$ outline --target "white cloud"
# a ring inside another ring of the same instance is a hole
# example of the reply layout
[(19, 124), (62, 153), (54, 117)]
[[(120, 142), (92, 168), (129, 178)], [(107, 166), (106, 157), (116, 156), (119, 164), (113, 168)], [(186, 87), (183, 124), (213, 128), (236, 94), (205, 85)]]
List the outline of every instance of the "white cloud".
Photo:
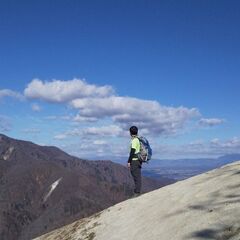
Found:
[(117, 142), (111, 141), (108, 139), (104, 140), (100, 139), (95, 140), (89, 139), (84, 139), (86, 138), (82, 139), (78, 142), (72, 143), (67, 143), (63, 145), (62, 146), (63, 149), (70, 154), (73, 155), (77, 156), (81, 158), (92, 159), (108, 159), (113, 160), (113, 156), (115, 158), (122, 159), (123, 157), (127, 160), (128, 153), (129, 149), (128, 144), (125, 140), (121, 141), (121, 145)]
[(3, 89), (1, 90), (0, 91), (0, 99), (6, 97), (11, 97), (16, 98), (20, 100), (23, 100), (24, 98), (20, 93), (7, 89)]
[(41, 107), (36, 103), (33, 103), (31, 106), (32, 110), (37, 112), (41, 111)]
[(187, 122), (200, 115), (199, 111), (195, 108), (177, 107), (171, 107), (163, 106), (158, 102), (129, 97), (114, 96), (114, 89), (110, 86), (98, 86), (89, 84), (83, 80), (75, 79), (68, 81), (54, 80), (50, 82), (44, 82), (38, 79), (33, 79), (24, 91), (25, 96), (29, 98), (38, 98), (49, 102), (68, 103), (74, 108), (79, 109), (79, 113), (73, 118), (73, 121), (80, 122), (94, 122), (106, 118), (111, 118), (113, 122), (126, 131), (130, 125), (137, 125), (145, 134), (162, 135), (162, 134), (167, 135), (176, 134), (185, 127)]
[(36, 134), (41, 132), (41, 130), (36, 128), (26, 128), (28, 129), (24, 129), (21, 131), (27, 134)]
[(1, 115), (0, 116), (0, 131), (3, 132), (7, 132), (11, 130), (11, 126), (10, 119), (8, 117)]
[[(125, 131), (118, 126), (116, 125), (108, 125), (110, 126), (93, 127), (79, 128), (75, 128), (71, 130), (67, 131), (66, 131), (63, 133), (58, 134), (54, 136), (54, 139), (61, 140), (66, 139), (66, 138), (75, 136), (84, 138), (84, 139), (92, 142), (97, 141), (99, 141), (100, 140), (95, 138), (112, 137), (119, 137), (126, 136), (126, 135)], [(101, 141), (105, 141), (103, 140), (101, 139)]]
[(73, 117), (70, 115), (71, 116), (67, 115), (59, 116), (53, 115), (48, 116), (44, 117), (45, 120), (60, 120), (67, 121), (72, 120)]
[(102, 140), (95, 140), (94, 139), (93, 144), (98, 145), (107, 145), (107, 142)]
[(72, 117), (70, 116), (64, 115), (66, 116), (61, 116), (60, 119), (63, 120), (67, 121), (72, 119)]
[(237, 137), (233, 137), (235, 138), (228, 139), (224, 141), (216, 138), (209, 141), (197, 140), (199, 141), (192, 142), (188, 144), (174, 145), (163, 145), (165, 144), (159, 145), (157, 144), (153, 145), (154, 154), (154, 158), (162, 159), (167, 158), (173, 158), (177, 159), (182, 158), (192, 158), (213, 157), (213, 158), (221, 156), (227, 154), (240, 153), (240, 139)]
[(216, 148), (216, 147), (224, 151), (224, 152), (228, 152), (230, 149), (230, 151), (234, 150), (236, 152), (240, 152), (240, 139), (238, 137), (234, 137), (234, 138), (226, 140), (227, 141), (220, 141), (219, 139), (215, 139), (211, 141), (212, 146)]
[(54, 135), (54, 139), (59, 140), (63, 140), (67, 138), (68, 137), (67, 134), (59, 134), (55, 136)]
[(199, 123), (200, 126), (207, 127), (212, 127), (218, 125), (219, 125), (225, 122), (225, 120), (223, 119), (212, 118), (206, 119), (207, 118), (203, 118), (201, 119), (200, 119), (198, 123)]
[(24, 90), (24, 94), (27, 98), (40, 99), (44, 100), (48, 102), (65, 103), (72, 100), (77, 98), (81, 98), (92, 97), (92, 98), (99, 97), (105, 97), (113, 94), (115, 92), (111, 86), (97, 86), (92, 84), (88, 84), (85, 80), (75, 79), (67, 81), (58, 80), (54, 80), (50, 82), (44, 82), (39, 79), (33, 79), (28, 85), (26, 89)]
[(219, 144), (220, 142), (221, 141), (217, 138), (215, 138), (211, 140), (210, 143), (213, 144)]
[(82, 116), (79, 114), (77, 114), (73, 119), (74, 121), (79, 122), (96, 122), (98, 119), (95, 117), (88, 117)]
[(187, 121), (200, 115), (199, 111), (195, 108), (189, 109), (185, 107), (177, 107), (177, 108), (162, 106), (156, 101), (143, 100), (129, 97), (124, 97), (113, 96), (104, 98), (82, 99), (76, 99), (71, 102), (71, 105), (75, 108), (79, 109), (80, 111), (79, 115), (82, 117), (95, 118), (102, 119), (100, 118), (111, 117), (115, 123), (120, 124), (123, 128), (127, 128), (133, 124), (138, 126), (142, 129), (148, 130), (149, 133), (157, 135), (158, 134), (164, 134), (168, 135), (177, 133), (181, 129), (183, 128)]
[(97, 136), (103, 137), (108, 136), (116, 137), (123, 136), (123, 131), (119, 126), (115, 125), (108, 125), (110, 126), (94, 127), (90, 127), (82, 130), (82, 134), (85, 136), (90, 136), (88, 135)]
[(240, 139), (237, 137), (233, 137), (233, 138), (225, 140), (225, 141), (217, 139), (216, 138), (210, 141), (209, 145), (208, 143), (208, 148), (209, 152), (214, 153), (217, 155), (221, 155), (235, 153), (240, 153)]
[[(129, 97), (116, 96), (112, 87), (110, 86), (97, 86), (92, 84), (88, 84), (85, 80), (75, 78), (75, 79), (67, 81), (57, 80), (53, 80), (48, 82), (44, 82), (39, 79), (33, 79), (24, 91), (25, 96), (29, 98), (41, 99), (50, 102), (54, 102), (68, 104), (72, 107), (79, 110), (78, 114), (70, 119), (68, 119), (77, 122), (93, 123), (106, 118), (111, 119), (113, 124), (118, 125), (122, 131), (126, 131), (130, 125), (137, 125), (141, 129), (142, 133), (149, 135), (166, 135), (164, 136), (174, 135), (182, 132), (190, 121), (200, 117), (201, 115), (197, 108), (189, 108), (181, 106), (177, 107), (170, 107), (161, 105), (159, 102)], [(203, 118), (197, 123), (202, 126), (214, 126), (222, 123), (225, 120), (212, 118), (213, 119), (205, 119)]]
[(59, 117), (52, 115), (51, 116), (47, 116), (43, 118), (46, 120), (55, 120)]

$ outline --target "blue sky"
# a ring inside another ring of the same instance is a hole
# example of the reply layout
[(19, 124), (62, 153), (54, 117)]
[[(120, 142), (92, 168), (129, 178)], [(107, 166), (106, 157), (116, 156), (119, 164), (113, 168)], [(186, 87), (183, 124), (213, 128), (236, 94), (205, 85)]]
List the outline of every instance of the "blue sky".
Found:
[(148, 1), (138, 0), (107, 1), (57, 0), (59, 1), (2, 0), (0, 6), (0, 131), (8, 136), (31, 141), (44, 145), (55, 145), (71, 154), (90, 159), (125, 159), (128, 153), (128, 128), (133, 124), (139, 126), (140, 134), (146, 136), (150, 141), (154, 151), (154, 158), (215, 157), (228, 153), (240, 152), (240, 130), (239, 121), (240, 111), (238, 104), (240, 84), (239, 80), (240, 48), (240, 5), (239, 1), (203, 0)]

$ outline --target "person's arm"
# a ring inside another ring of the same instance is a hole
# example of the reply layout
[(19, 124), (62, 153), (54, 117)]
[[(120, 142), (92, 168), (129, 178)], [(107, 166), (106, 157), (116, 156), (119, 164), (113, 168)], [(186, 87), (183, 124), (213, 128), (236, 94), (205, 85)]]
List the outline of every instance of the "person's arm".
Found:
[(129, 155), (128, 162), (129, 163), (133, 162), (132, 161), (133, 156), (134, 158), (135, 153), (135, 149), (133, 148), (132, 147)]

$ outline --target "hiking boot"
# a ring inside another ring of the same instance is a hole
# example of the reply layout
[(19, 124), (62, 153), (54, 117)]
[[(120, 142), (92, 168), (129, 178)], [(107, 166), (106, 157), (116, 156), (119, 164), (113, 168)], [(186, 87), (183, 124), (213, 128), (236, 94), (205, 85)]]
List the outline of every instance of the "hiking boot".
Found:
[(140, 196), (142, 194), (140, 193), (134, 193), (131, 198), (135, 198)]

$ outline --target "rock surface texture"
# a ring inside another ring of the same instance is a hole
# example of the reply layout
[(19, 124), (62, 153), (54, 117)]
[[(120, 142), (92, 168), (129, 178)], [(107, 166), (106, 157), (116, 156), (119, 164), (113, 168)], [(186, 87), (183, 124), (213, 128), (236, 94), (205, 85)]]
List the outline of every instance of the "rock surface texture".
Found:
[(62, 228), (56, 230), (38, 238), (36, 240), (65, 240), (69, 239), (74, 240), (104, 240), (108, 239), (115, 240), (147, 240), (177, 240), (200, 239), (229, 240), (240, 240), (240, 223), (239, 219), (240, 215), (240, 162), (236, 162), (220, 168), (162, 188), (142, 195), (142, 196), (124, 201), (87, 218), (75, 222)]

